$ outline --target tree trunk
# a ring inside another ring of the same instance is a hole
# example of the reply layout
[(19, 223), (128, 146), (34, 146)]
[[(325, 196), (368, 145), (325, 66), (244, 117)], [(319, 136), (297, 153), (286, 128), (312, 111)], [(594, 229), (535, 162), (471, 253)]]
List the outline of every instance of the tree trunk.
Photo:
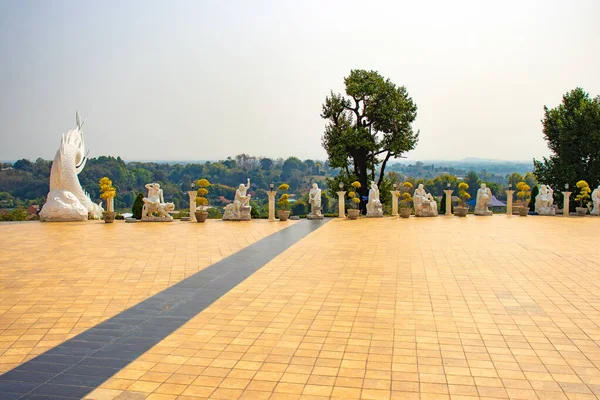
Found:
[(386, 165), (392, 154), (389, 151), (382, 163), (379, 177), (377, 186), (380, 187), (382, 183), (384, 177), (385, 169)]

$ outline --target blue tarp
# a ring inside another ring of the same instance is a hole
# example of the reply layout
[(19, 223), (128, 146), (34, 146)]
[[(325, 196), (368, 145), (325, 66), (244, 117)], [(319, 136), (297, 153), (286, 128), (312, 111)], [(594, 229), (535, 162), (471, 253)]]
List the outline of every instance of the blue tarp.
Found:
[[(490, 203), (489, 202), (489, 206), (494, 207), (502, 207), (506, 206), (506, 204), (500, 201), (494, 196), (492, 196), (492, 199)], [(476, 205), (476, 199), (473, 199), (465, 203), (472, 206), (474, 206)]]

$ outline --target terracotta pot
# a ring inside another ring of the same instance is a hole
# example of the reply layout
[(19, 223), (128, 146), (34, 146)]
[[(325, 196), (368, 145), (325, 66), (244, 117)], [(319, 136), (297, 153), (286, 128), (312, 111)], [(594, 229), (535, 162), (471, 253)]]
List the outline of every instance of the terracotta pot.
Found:
[(458, 216), (459, 217), (466, 217), (468, 212), (468, 208), (466, 207), (458, 206), (454, 208), (454, 215)]
[(205, 222), (208, 216), (208, 212), (206, 211), (195, 211), (195, 216), (196, 220), (198, 223), (202, 223)]
[(358, 219), (358, 218), (360, 214), (360, 210), (356, 209), (349, 209), (348, 212), (348, 217), (350, 220), (354, 220)]
[(412, 210), (409, 208), (400, 208), (400, 216), (403, 218), (409, 218), (411, 214)]
[(103, 218), (106, 224), (107, 223), (113, 223), (115, 218), (116, 213), (114, 212), (105, 211), (103, 214)]
[(576, 207), (576, 211), (578, 216), (585, 216), (587, 214), (588, 208), (586, 207)]
[(516, 207), (516, 208), (518, 212), (519, 216), (527, 216), (529, 211), (529, 207), (519, 206), (521, 207)]
[(277, 214), (280, 221), (282, 222), (287, 221), (290, 215), (290, 211), (284, 210), (278, 210)]

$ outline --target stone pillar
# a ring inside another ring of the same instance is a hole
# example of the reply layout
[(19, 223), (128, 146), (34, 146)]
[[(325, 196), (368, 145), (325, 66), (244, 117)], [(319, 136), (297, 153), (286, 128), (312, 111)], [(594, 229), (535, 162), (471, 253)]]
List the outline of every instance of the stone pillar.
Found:
[(195, 199), (197, 195), (197, 191), (189, 191), (186, 193), (188, 193), (190, 200), (189, 206), (190, 208), (190, 221), (192, 222), (196, 222), (195, 213), (196, 208)]
[(563, 215), (566, 217), (570, 216), (569, 215), (569, 200), (572, 193), (572, 192), (565, 191), (561, 193), (564, 195), (563, 210)]
[(338, 194), (338, 198), (339, 218), (345, 218), (345, 197), (346, 191), (338, 191), (337, 194)]
[(512, 215), (513, 205), (513, 195), (515, 191), (513, 190), (506, 190), (507, 198), (507, 209), (506, 214), (508, 215)]
[(267, 192), (268, 196), (268, 205), (269, 215), (268, 220), (271, 221), (275, 221), (275, 196), (277, 192), (272, 190)]
[(392, 197), (392, 216), (398, 216), (398, 197), (399, 191), (391, 191)]
[(446, 208), (445, 215), (452, 215), (452, 196), (453, 190), (449, 189), (445, 190), (444, 189), (444, 193), (446, 194)]

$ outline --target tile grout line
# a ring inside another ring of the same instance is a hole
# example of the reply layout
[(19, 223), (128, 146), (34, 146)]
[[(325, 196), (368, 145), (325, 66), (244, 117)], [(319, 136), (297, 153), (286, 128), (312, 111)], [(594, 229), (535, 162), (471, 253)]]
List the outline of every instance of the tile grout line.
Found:
[(0, 394), (8, 400), (26, 399), (81, 398), (97, 388), (105, 381), (150, 349), (291, 246), (329, 221), (325, 220), (304, 220), (272, 234), (215, 263), (66, 341), (5, 373), (0, 376)]

